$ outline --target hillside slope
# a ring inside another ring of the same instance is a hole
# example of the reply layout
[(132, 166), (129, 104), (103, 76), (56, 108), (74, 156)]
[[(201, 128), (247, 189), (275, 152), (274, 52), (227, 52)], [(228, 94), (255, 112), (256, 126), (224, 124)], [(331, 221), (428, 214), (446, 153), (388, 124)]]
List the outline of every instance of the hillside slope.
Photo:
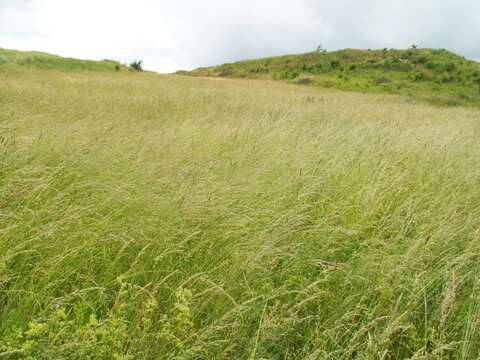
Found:
[(480, 110), (472, 108), (450, 108), (411, 103), (402, 97), (344, 92), (265, 81), (235, 80), (216, 81), (191, 77), (115, 71), (54, 70), (12, 63), (0, 69), (0, 359), (252, 359), (477, 359), (480, 352), (480, 167)]
[(445, 50), (423, 49), (396, 50), (392, 49), (378, 50), (361, 50), (348, 49), (334, 52), (318, 52), (245, 61), (207, 68), (201, 68), (188, 73), (192, 75), (203, 76), (282, 80), (305, 85), (309, 84), (322, 87), (373, 93), (386, 93), (406, 95), (411, 98), (442, 105), (480, 105), (480, 63), (468, 60)]
[(96, 61), (86, 60), (82, 60), (71, 58), (66, 58), (46, 53), (33, 51), (27, 52), (0, 48), (0, 71), (8, 67), (8, 71), (12, 71), (16, 69), (20, 69), (25, 66), (51, 70), (72, 71), (78, 71), (82, 70), (91, 71), (102, 71), (111, 72), (118, 71), (125, 67), (120, 64), (119, 62), (111, 60)]

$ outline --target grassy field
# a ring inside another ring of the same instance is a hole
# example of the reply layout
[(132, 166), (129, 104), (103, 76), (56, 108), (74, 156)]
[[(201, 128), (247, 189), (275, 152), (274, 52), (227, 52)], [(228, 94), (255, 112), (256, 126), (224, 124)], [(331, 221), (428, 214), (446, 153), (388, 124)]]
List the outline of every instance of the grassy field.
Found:
[(255, 80), (220, 80), (117, 71), (55, 70), (9, 62), (0, 65), (0, 359), (303, 359), (478, 359), (480, 348), (480, 111), (472, 108), (445, 108), (416, 103), (392, 95), (369, 95)]
[(445, 106), (471, 106), (480, 107), (480, 63), (465, 58), (443, 49), (415, 49), (402, 50), (393, 49), (373, 50), (348, 49), (331, 52), (324, 51), (244, 61), (212, 67), (197, 69), (186, 74), (200, 76), (267, 79), (281, 80), (286, 82), (367, 93), (376, 93), (399, 94), (414, 100)]

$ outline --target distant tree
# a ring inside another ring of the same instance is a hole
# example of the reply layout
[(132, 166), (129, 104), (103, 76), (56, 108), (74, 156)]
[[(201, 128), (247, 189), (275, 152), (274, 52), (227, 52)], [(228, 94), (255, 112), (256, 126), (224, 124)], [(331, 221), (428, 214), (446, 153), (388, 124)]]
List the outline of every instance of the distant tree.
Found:
[(132, 60), (129, 65), (132, 70), (137, 71), (143, 71), (143, 61), (141, 60)]
[(413, 49), (417, 49), (418, 47), (418, 45), (414, 44), (410, 47)]

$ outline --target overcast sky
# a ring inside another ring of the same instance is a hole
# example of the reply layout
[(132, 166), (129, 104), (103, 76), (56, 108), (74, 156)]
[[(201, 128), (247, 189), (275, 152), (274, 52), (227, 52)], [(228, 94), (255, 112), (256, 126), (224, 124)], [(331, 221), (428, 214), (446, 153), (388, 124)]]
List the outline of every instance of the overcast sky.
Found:
[(0, 47), (27, 50), (38, 50), (65, 56), (89, 59), (109, 58), (127, 62), (133, 59), (142, 59), (147, 69), (165, 72), (258, 57), (312, 51), (321, 43), (326, 49), (359, 48), (408, 47), (414, 43), (422, 47), (441, 47), (457, 52), (471, 59), (480, 59), (480, 0), (155, 0), (0, 0)]

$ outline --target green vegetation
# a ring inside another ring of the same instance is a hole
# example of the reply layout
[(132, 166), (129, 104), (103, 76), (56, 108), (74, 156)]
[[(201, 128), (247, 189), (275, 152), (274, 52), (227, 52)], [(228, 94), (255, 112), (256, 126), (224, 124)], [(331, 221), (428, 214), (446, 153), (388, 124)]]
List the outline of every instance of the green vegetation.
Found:
[(143, 61), (141, 60), (132, 60), (129, 65), (131, 70), (138, 71), (143, 71)]
[(207, 68), (202, 68), (192, 71), (192, 75), (204, 76), (269, 79), (282, 80), (300, 84), (310, 84), (322, 87), (370, 93), (381, 93), (400, 94), (415, 99), (441, 105), (480, 105), (480, 63), (468, 60), (446, 50), (420, 49), (414, 45), (408, 50), (356, 50), (350, 49), (332, 52), (321, 51), (299, 55), (294, 55), (247, 61)]
[(200, 78), (125, 71), (73, 71), (65, 65), (53, 70), (11, 62), (0, 67), (0, 359), (295, 359), (477, 359), (480, 352), (480, 152), (479, 109), (430, 106), (395, 96), (369, 95), (274, 82)]
[[(34, 67), (41, 69), (68, 71), (79, 71), (79, 70), (112, 72), (121, 70), (123, 66), (116, 61), (110, 60), (99, 61), (81, 60), (70, 58), (65, 58), (58, 56), (40, 52), (24, 52), (13, 50), (4, 49), (0, 48), (0, 66), (10, 64), (8, 65), (15, 66), (20, 65)], [(0, 71), (2, 71), (2, 67), (0, 67)], [(10, 67), (7, 71), (11, 71)]]

